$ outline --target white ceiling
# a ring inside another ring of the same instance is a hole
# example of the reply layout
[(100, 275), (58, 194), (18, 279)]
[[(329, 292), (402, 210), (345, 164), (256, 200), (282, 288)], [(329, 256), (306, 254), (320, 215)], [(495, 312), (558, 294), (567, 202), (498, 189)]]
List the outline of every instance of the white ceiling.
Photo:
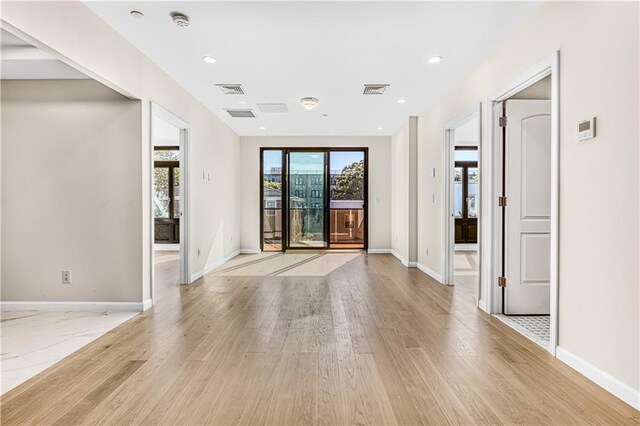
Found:
[[(505, 36), (531, 14), (541, 3), (523, 2), (195, 2), (160, 1), (111, 2), (87, 1), (86, 5), (123, 35), (241, 135), (392, 135), (408, 116), (421, 114), (450, 85), (459, 79)], [(390, 83), (386, 95), (365, 97), (362, 92), (364, 83)], [(289, 113), (263, 114), (255, 103), (287, 103)], [(223, 95), (215, 83), (242, 83), (245, 96)], [(230, 118), (223, 108), (251, 107), (258, 118)], [(171, 22), (170, 13), (174, 11), (184, 12), (192, 19), (189, 28), (178, 28)], [(316, 110), (306, 111), (299, 106), (299, 99), (305, 96), (317, 97), (320, 102)], [(440, 54), (444, 59), (439, 65), (427, 64), (427, 57)], [(219, 59), (215, 64), (204, 63), (201, 59), (206, 54)], [(136, 19), (129, 14), (132, 9), (144, 12), (144, 18)], [(408, 100), (404, 105), (397, 104), (399, 97)], [(238, 105), (239, 100), (246, 101), (246, 105)]]
[(75, 69), (56, 59), (45, 52), (33, 46), (28, 43), (4, 30), (0, 30), (0, 79), (7, 80), (42, 79), (87, 79), (88, 77)]

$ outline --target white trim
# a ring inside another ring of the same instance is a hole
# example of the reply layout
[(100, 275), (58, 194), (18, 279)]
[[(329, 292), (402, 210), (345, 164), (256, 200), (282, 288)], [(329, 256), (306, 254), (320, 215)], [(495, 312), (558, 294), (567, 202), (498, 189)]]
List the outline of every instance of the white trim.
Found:
[(260, 254), (262, 251), (259, 249), (241, 249), (239, 250), (240, 254)]
[(179, 251), (180, 249), (180, 245), (178, 244), (154, 244), (154, 251)]
[(426, 274), (428, 275), (439, 283), (444, 285), (443, 281), (442, 276), (424, 265), (420, 263), (417, 263), (416, 267), (421, 271)]
[(479, 300), (478, 303), (478, 307), (483, 311), (488, 313), (487, 307), (485, 301), (483, 300)]
[(153, 300), (150, 298), (149, 298), (143, 301), (143, 303), (142, 310), (145, 311), (153, 307)]
[(490, 312), (499, 312), (501, 304), (501, 292), (497, 291), (497, 278), (500, 270), (501, 250), (501, 229), (500, 216), (495, 206), (501, 183), (500, 167), (495, 166), (501, 163), (501, 147), (497, 139), (501, 133), (497, 131), (499, 113), (498, 109), (499, 103), (551, 74), (551, 241), (550, 264), (550, 331), (549, 352), (555, 356), (558, 338), (558, 289), (559, 265), (558, 261), (559, 221), (559, 72), (559, 51), (554, 51), (552, 55), (540, 61), (508, 85), (487, 98), (488, 128), (488, 146), (491, 180), (488, 206), (489, 222), (490, 229), (488, 233), (491, 257), (487, 280), (487, 307)]
[[(455, 130), (474, 118), (478, 119), (477, 136), (478, 164), (479, 177), (478, 188), (478, 203), (482, 209), (484, 199), (482, 189), (482, 184), (484, 172), (482, 165), (482, 104), (480, 103), (475, 106), (456, 116), (445, 123), (444, 130), (443, 185), (444, 200), (442, 208), (443, 227), (444, 237), (442, 243), (442, 269), (443, 273), (441, 282), (447, 285), (454, 285), (454, 262), (456, 250), (471, 250), (470, 246), (457, 248), (455, 244), (455, 219), (453, 214), (454, 206), (454, 196), (453, 173), (455, 165)], [(483, 236), (482, 223), (482, 214), (479, 214), (477, 219), (478, 235), (478, 243), (474, 246), (478, 253), (478, 269), (476, 287), (476, 301), (480, 302), (481, 294), (482, 260), (481, 245)]]
[(454, 244), (454, 251), (478, 251), (479, 247), (479, 244)]
[(69, 301), (1, 301), (0, 306), (2, 311), (23, 311), (27, 310), (44, 311), (113, 311), (142, 312), (147, 301), (143, 302), (91, 302)]
[(408, 261), (397, 252), (393, 250), (390, 250), (390, 253), (399, 260), (402, 264), (404, 266), (408, 268), (416, 268), (417, 266), (417, 262), (413, 261)]
[(214, 262), (203, 269), (191, 275), (190, 280), (190, 284), (202, 277), (208, 273), (224, 264), (235, 257), (241, 254), (241, 250), (236, 250), (236, 251), (225, 257)]
[(557, 358), (607, 391), (618, 398), (631, 406), (637, 410), (640, 410), (640, 391), (626, 384), (595, 366), (591, 364), (562, 347), (558, 346), (556, 350), (556, 354)]
[(392, 254), (392, 250), (390, 249), (376, 249), (371, 248), (367, 249), (367, 251), (368, 254)]

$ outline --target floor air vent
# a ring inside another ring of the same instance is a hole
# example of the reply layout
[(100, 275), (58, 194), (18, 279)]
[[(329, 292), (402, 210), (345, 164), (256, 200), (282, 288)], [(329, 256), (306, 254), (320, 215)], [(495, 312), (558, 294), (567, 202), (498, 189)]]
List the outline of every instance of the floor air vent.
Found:
[(380, 95), (384, 94), (389, 84), (365, 84), (363, 94), (366, 95)]
[(216, 84), (216, 86), (220, 88), (222, 92), (226, 95), (243, 95), (244, 93), (241, 84)]
[(236, 118), (255, 118), (255, 115), (252, 110), (248, 109), (225, 109), (225, 110), (231, 117)]

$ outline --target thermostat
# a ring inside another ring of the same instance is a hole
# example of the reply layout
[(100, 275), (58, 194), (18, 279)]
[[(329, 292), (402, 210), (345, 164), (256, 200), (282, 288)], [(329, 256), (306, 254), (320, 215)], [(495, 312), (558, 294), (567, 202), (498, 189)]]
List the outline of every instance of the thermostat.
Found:
[(578, 126), (578, 141), (581, 141), (593, 138), (596, 136), (595, 129), (596, 118), (594, 117), (589, 120), (582, 121)]

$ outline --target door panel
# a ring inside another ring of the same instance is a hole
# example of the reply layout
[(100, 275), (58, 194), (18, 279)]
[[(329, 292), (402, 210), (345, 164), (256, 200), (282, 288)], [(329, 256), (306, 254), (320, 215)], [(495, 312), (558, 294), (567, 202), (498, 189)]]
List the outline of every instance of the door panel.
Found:
[(288, 155), (288, 188), (289, 210), (288, 214), (289, 224), (289, 236), (288, 247), (293, 248), (324, 248), (328, 246), (325, 229), (326, 181), (326, 152), (320, 151), (291, 151)]
[(505, 272), (507, 280), (505, 291), (505, 314), (548, 314), (550, 309), (550, 203), (551, 195), (550, 190), (551, 102), (544, 100), (508, 100), (506, 104), (507, 125), (506, 130), (506, 167), (505, 186), (507, 199), (505, 235)]

